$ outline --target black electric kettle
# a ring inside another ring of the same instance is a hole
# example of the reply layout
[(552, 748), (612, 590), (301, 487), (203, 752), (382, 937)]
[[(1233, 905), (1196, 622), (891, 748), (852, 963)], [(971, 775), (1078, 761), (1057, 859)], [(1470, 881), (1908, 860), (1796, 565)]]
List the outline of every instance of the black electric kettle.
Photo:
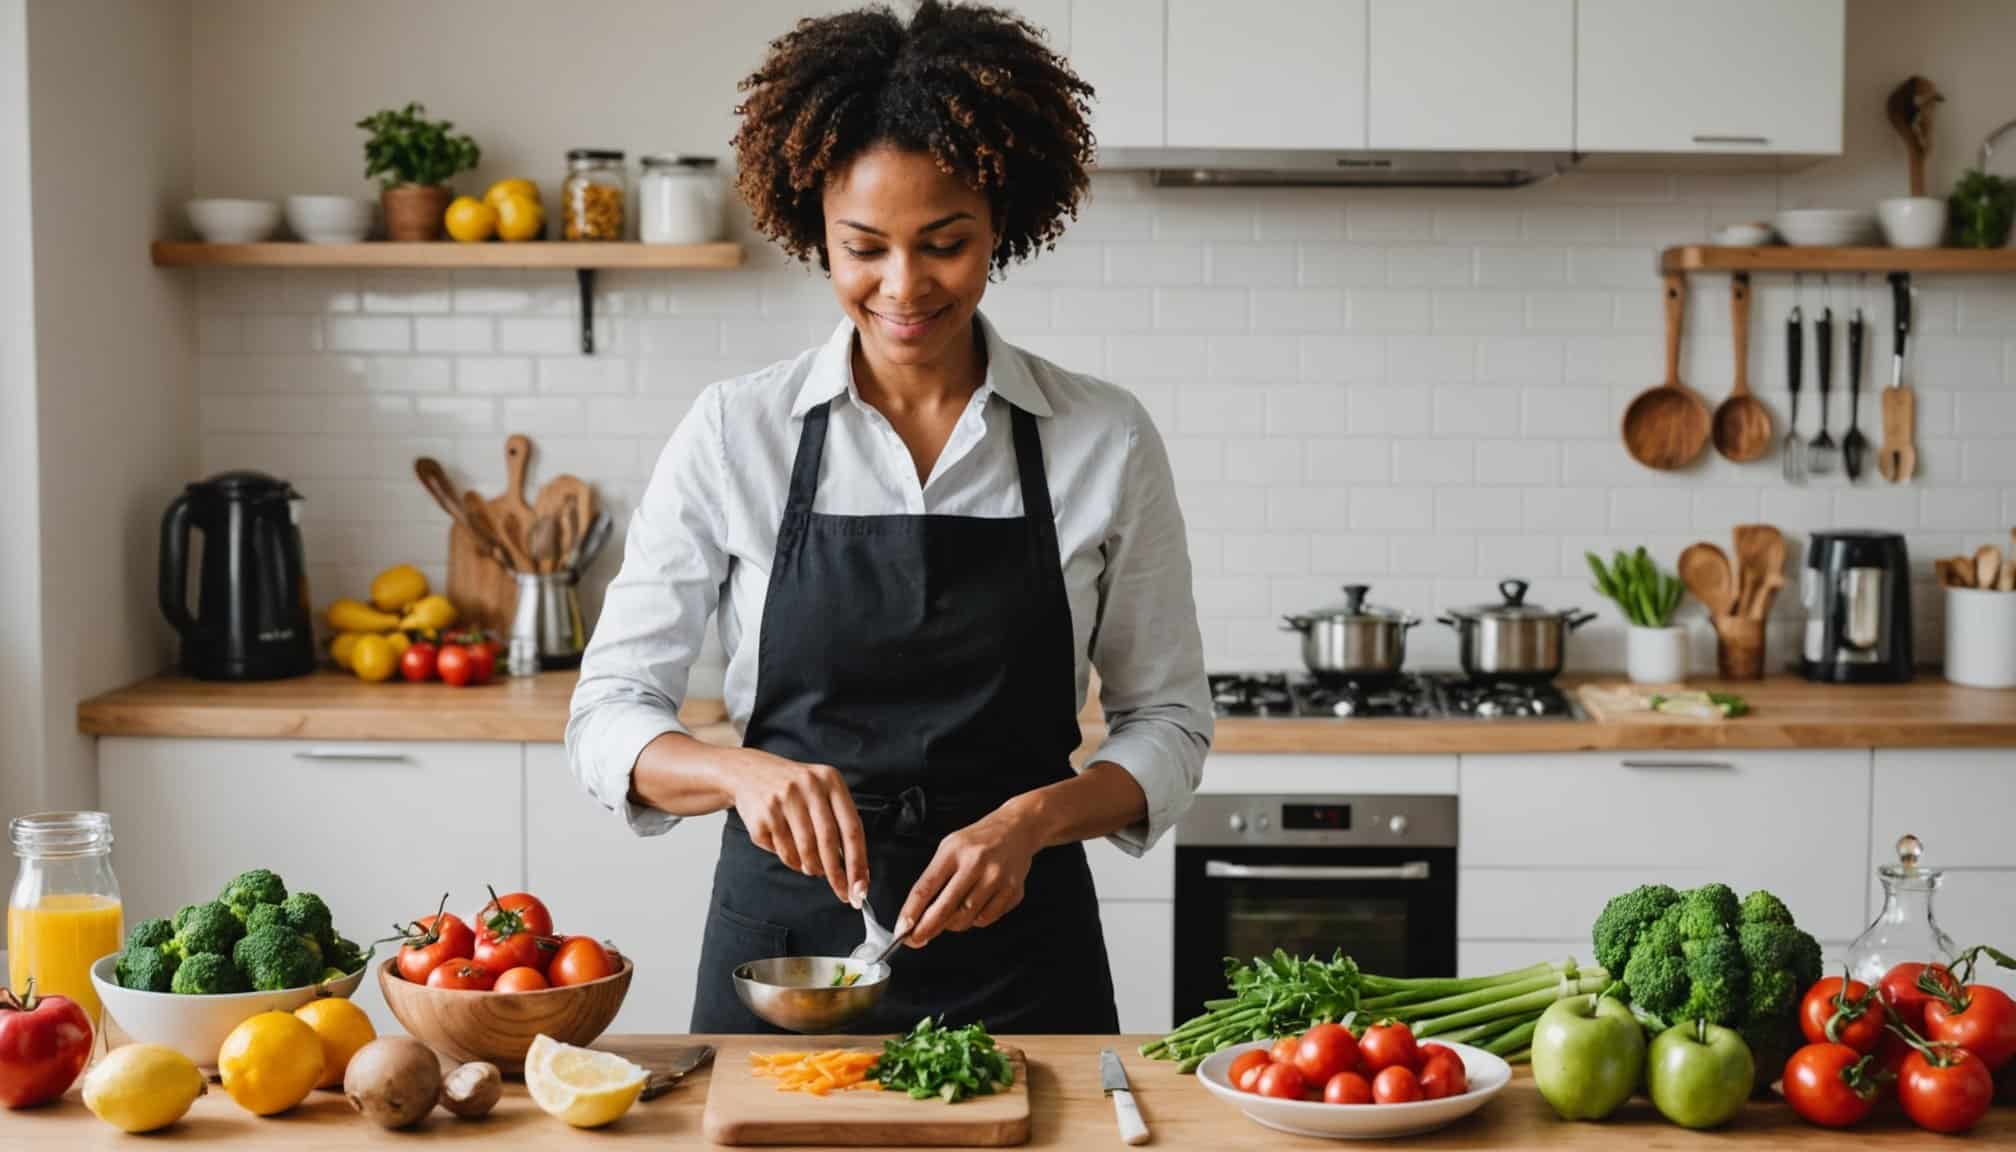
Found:
[[(232, 471), (189, 485), (167, 508), (161, 527), (159, 594), (162, 611), (181, 636), (183, 672), (204, 680), (270, 680), (309, 674), (315, 663), (314, 639), (298, 511), (301, 497), (287, 482), (253, 471)], [(201, 571), (195, 615), (190, 614), (187, 585), (190, 528), (202, 535)]]

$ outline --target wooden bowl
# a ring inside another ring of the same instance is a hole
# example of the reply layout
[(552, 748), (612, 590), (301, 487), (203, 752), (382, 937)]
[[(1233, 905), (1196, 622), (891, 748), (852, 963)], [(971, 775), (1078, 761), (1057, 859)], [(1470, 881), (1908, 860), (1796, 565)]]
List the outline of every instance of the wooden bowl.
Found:
[(507, 1076), (521, 1076), (524, 1057), (536, 1036), (543, 1033), (560, 1042), (584, 1047), (600, 1036), (619, 1013), (635, 967), (627, 957), (617, 953), (618, 972), (590, 983), (525, 992), (501, 992), (440, 989), (410, 982), (397, 975), (393, 958), (378, 965), (378, 982), (384, 998), (396, 1019), (409, 1033), (441, 1055), (462, 1062), (481, 1060), (493, 1063)]

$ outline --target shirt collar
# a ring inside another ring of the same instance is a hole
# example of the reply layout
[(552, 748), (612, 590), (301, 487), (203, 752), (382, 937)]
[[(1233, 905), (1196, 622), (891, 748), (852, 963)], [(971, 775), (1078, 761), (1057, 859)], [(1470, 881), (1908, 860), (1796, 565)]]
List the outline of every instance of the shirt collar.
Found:
[[(1050, 417), (1054, 411), (1030, 372), (1025, 354), (1002, 338), (993, 325), (978, 311), (974, 315), (986, 344), (988, 365), (982, 391), (990, 390), (1011, 404), (1039, 417)], [(817, 354), (795, 399), (791, 415), (799, 418), (812, 408), (844, 393), (854, 395), (851, 352), (856, 329), (851, 320), (843, 318)]]

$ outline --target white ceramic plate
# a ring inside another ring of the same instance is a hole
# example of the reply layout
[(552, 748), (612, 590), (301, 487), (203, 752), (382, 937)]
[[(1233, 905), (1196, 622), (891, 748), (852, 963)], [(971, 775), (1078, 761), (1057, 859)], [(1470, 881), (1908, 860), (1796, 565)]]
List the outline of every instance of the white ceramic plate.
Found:
[(1271, 1047), (1271, 1041), (1257, 1041), (1226, 1048), (1207, 1058), (1197, 1069), (1196, 1077), (1212, 1094), (1240, 1109), (1248, 1118), (1266, 1127), (1297, 1135), (1333, 1139), (1374, 1139), (1415, 1135), (1438, 1129), (1479, 1110), (1511, 1081), (1511, 1068), (1502, 1058), (1466, 1044), (1444, 1043), (1462, 1058), (1471, 1089), (1462, 1096), (1404, 1104), (1340, 1105), (1265, 1097), (1240, 1091), (1225, 1079), (1231, 1064), (1244, 1052)]

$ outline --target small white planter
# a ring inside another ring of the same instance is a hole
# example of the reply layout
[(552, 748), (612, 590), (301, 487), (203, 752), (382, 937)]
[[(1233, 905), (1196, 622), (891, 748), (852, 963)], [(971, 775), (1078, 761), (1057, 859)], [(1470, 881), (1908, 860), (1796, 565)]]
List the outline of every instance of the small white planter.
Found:
[(2016, 592), (1989, 591), (1949, 587), (1946, 591), (1945, 675), (1952, 683), (1989, 688), (2016, 688)]
[(1674, 684), (1684, 680), (1687, 673), (1687, 637), (1684, 629), (1676, 626), (1657, 628), (1630, 626), (1627, 632), (1627, 676), (1633, 683), (1654, 684)]

